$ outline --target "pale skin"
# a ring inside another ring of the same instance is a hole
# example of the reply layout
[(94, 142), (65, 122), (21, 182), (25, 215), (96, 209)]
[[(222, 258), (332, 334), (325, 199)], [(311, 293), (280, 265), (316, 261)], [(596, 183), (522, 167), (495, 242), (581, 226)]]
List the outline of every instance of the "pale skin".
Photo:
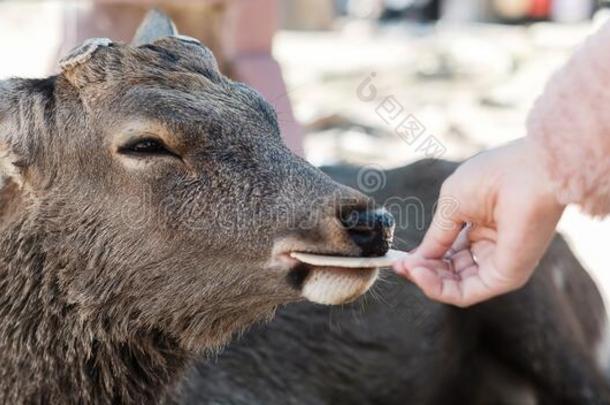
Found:
[(466, 307), (519, 288), (527, 282), (552, 239), (557, 224), (565, 207), (559, 203), (549, 186), (549, 180), (542, 165), (537, 145), (527, 138), (522, 138), (506, 145), (477, 155), (464, 163), (443, 184), (439, 198), (439, 205), (432, 222), (422, 242), (408, 258), (394, 264), (394, 271), (415, 283), (431, 299), (461, 307)]

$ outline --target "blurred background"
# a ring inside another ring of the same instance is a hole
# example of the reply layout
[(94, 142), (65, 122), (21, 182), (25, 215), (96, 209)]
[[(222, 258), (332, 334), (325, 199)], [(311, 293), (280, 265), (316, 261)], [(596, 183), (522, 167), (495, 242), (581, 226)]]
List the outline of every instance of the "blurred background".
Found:
[[(560, 66), (584, 38), (607, 20), (610, 13), (610, 1), (586, 0), (165, 0), (31, 1), (0, 0), (0, 80), (11, 76), (40, 77), (57, 72), (57, 59), (85, 38), (99, 36), (128, 42), (148, 8), (158, 7), (171, 15), (182, 33), (199, 38), (215, 52), (223, 72), (256, 88), (276, 107), (287, 144), (316, 165), (347, 163), (388, 169), (428, 157), (462, 160), (480, 151), (525, 135), (525, 119), (532, 103), (553, 71)], [(582, 262), (601, 286), (606, 296), (610, 298), (610, 258), (606, 253), (610, 232), (610, 221), (588, 218), (572, 207), (568, 208), (559, 226)]]

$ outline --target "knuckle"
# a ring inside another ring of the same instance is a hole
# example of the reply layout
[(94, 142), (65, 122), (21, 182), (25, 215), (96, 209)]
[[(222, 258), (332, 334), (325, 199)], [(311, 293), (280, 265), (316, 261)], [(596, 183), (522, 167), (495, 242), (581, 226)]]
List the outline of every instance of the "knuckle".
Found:
[(445, 180), (442, 184), (440, 190), (440, 197), (453, 196), (455, 196), (456, 187), (455, 186), (456, 181), (455, 178), (455, 174), (453, 174), (448, 177)]
[(529, 281), (530, 279), (530, 275), (528, 274), (519, 274), (519, 275), (516, 280), (514, 290), (520, 289), (524, 287)]
[(501, 293), (505, 293), (518, 290), (525, 286), (528, 282), (531, 276), (527, 273), (513, 269), (508, 272), (509, 275), (504, 278), (503, 283), (503, 287)]

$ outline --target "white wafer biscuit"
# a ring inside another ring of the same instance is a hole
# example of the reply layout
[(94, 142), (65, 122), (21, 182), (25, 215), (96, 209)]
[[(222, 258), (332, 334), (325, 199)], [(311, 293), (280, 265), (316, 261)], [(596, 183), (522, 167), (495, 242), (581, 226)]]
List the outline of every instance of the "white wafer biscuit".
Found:
[(390, 267), (396, 261), (404, 258), (408, 256), (408, 253), (396, 250), (389, 250), (385, 256), (377, 257), (350, 257), (338, 256), (322, 255), (298, 252), (291, 252), (290, 255), (297, 260), (314, 266), (325, 267), (361, 268), (377, 268)]

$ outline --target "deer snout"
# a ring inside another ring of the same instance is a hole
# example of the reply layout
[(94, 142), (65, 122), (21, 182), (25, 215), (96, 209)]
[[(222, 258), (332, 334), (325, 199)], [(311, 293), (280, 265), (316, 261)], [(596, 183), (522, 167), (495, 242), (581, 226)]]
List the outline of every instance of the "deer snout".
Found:
[(385, 208), (375, 209), (365, 209), (353, 208), (340, 214), (340, 220), (352, 241), (361, 249), (361, 256), (382, 256), (389, 250), (392, 239), (395, 222), (393, 217)]

